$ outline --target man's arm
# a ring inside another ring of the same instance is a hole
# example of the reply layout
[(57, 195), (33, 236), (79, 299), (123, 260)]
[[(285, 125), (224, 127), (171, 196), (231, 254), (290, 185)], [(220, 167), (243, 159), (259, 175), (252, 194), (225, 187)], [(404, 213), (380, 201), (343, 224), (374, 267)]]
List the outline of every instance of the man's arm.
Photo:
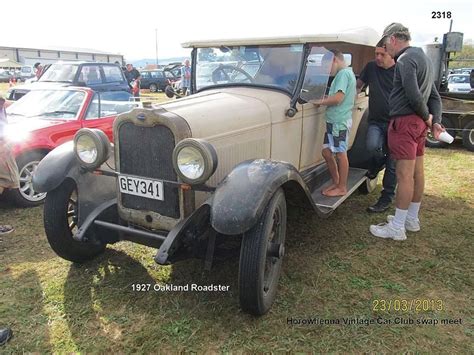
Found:
[(357, 80), (356, 85), (357, 93), (360, 93), (362, 88), (367, 84), (362, 80), (360, 78), (358, 79)]
[(429, 113), (428, 106), (424, 102), (424, 98), (419, 88), (417, 78), (416, 71), (416, 67), (415, 63), (411, 60), (404, 60), (403, 62), (399, 60), (397, 66), (400, 72), (402, 84), (406, 96), (411, 106), (417, 115), (421, 117), (423, 120), (427, 121), (429, 117)]
[(434, 84), (433, 83), (431, 90), (430, 96), (428, 100), (428, 105), (429, 111), (433, 116), (433, 118), (432, 123), (441, 123), (442, 117), (442, 108), (441, 99), (437, 89), (436, 88)]

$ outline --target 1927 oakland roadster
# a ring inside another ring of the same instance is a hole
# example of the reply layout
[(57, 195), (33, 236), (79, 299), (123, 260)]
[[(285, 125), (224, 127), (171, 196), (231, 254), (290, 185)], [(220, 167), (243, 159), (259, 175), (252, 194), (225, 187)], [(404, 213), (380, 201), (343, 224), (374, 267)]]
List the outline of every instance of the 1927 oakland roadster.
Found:
[(330, 69), (321, 58), (330, 49), (340, 49), (357, 76), (372, 57), (378, 34), (369, 28), (356, 31), (325, 35), (189, 42), (182, 46), (192, 49), (192, 95), (175, 101), (122, 113), (114, 122), (114, 147), (100, 130), (82, 129), (75, 136), (74, 140), (55, 149), (42, 160), (34, 176), (34, 189), (47, 193), (44, 209), (44, 221), (47, 238), (53, 250), (62, 258), (75, 262), (84, 262), (103, 252), (107, 244), (125, 240), (158, 248), (155, 259), (158, 264), (167, 264), (189, 257), (203, 257), (208, 268), (211, 264), (217, 240), (230, 236), (241, 236), (241, 246), (238, 282), (241, 308), (247, 312), (258, 315), (266, 314), (275, 299), (285, 249), (287, 201), (310, 206), (320, 217), (327, 217), (355, 190), (371, 191), (377, 182), (366, 178), (365, 136), (368, 99), (364, 92), (357, 96), (353, 110), (353, 123), (350, 135), (350, 168), (348, 194), (342, 197), (326, 197), (320, 192), (331, 180), (321, 154), (325, 129), (324, 107), (317, 107), (307, 101), (323, 97), (330, 82)]

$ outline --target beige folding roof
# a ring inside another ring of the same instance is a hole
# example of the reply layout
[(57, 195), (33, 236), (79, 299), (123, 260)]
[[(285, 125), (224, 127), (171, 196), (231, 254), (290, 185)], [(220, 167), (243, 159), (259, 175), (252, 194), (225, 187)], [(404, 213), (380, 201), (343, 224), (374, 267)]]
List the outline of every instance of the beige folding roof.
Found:
[(270, 45), (314, 43), (325, 42), (342, 42), (373, 46), (380, 40), (381, 36), (374, 30), (367, 27), (347, 30), (338, 33), (324, 34), (302, 35), (282, 37), (273, 37), (226, 39), (203, 40), (191, 41), (182, 43), (182, 48), (205, 47), (235, 46), (237, 45)]

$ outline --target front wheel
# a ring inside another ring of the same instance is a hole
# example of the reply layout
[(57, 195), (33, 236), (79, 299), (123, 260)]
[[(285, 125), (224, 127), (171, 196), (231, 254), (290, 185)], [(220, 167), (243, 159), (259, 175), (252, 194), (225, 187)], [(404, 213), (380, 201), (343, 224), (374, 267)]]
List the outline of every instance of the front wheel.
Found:
[(91, 259), (105, 250), (105, 244), (97, 244), (74, 241), (73, 234), (77, 229), (78, 214), (77, 195), (77, 191), (75, 183), (71, 179), (66, 179), (61, 185), (47, 194), (44, 207), (44, 223), (47, 239), (51, 247), (57, 255), (67, 260), (74, 262), (81, 263)]
[(255, 226), (243, 235), (240, 258), (239, 269), (239, 290), (240, 304), (243, 310), (255, 315), (263, 315), (269, 310), (275, 299), (277, 291), (284, 253), (284, 245), (286, 233), (287, 213), (284, 191), (280, 188), (276, 192), (271, 199), (265, 209)]

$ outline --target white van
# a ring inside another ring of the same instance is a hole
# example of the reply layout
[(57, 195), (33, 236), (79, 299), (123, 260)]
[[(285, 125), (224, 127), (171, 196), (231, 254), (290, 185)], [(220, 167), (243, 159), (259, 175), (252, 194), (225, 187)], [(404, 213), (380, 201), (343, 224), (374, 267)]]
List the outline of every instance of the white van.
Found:
[(31, 78), (35, 76), (35, 73), (33, 67), (29, 65), (24, 65), (26, 66), (22, 66), (20, 70), (20, 77), (23, 81), (27, 79)]

